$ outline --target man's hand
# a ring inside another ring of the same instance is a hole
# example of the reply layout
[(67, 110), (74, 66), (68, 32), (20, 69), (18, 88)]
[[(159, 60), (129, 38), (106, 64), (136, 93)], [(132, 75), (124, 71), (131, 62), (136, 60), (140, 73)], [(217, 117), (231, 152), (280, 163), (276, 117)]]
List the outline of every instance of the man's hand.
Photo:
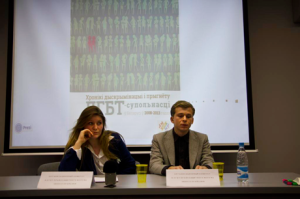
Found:
[(195, 169), (209, 169), (205, 166), (203, 166), (197, 165)]
[(183, 167), (179, 165), (180, 166), (172, 166), (167, 169), (183, 169)]

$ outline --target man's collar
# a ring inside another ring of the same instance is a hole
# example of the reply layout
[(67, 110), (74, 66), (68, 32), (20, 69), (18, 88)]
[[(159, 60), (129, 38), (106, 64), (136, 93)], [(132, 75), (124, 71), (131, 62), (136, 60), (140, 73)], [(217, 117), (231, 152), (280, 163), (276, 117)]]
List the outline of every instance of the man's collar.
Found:
[(181, 137), (175, 133), (174, 127), (172, 131), (173, 132), (174, 142), (176, 142), (179, 138), (183, 138), (186, 142), (189, 142), (189, 139), (190, 129), (187, 134)]

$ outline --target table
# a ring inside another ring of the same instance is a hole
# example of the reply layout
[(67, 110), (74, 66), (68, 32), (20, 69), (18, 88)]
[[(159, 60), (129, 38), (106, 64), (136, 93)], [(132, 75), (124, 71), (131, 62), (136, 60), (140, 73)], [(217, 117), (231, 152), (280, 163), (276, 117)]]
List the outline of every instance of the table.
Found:
[(155, 175), (151, 174), (147, 175), (147, 183), (141, 184), (137, 183), (137, 175), (118, 175), (119, 180), (115, 188), (106, 188), (104, 183), (94, 183), (90, 189), (64, 190), (53, 190), (37, 189), (37, 185), (39, 180), (39, 176), (16, 176), (0, 177), (0, 197), (12, 197), (17, 198), (26, 197), (61, 198), (144, 198), (227, 198), (231, 198), (235, 197), (246, 198), (280, 198), (293, 197), (298, 198), (300, 195), (300, 186), (293, 186), (285, 185), (282, 181), (282, 179), (294, 179), (300, 175), (295, 173), (249, 173), (249, 184), (238, 184), (235, 173), (224, 173), (224, 179), (221, 183), (221, 187), (178, 188), (170, 187), (166, 187), (166, 178), (163, 176)]

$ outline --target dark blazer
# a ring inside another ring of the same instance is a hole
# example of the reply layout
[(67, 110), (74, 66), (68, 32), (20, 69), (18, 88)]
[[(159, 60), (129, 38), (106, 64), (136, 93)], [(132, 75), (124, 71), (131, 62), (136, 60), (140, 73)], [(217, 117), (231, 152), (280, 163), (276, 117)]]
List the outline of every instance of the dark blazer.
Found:
[[(171, 130), (157, 134), (153, 136), (151, 152), (150, 157), (150, 164), (149, 169), (151, 173), (157, 174), (161, 174), (162, 169), (166, 166), (175, 165), (175, 150), (173, 132), (173, 128)], [(189, 139), (189, 158), (190, 168), (194, 170), (197, 165), (209, 165), (212, 169), (212, 164), (214, 161), (211, 150), (210, 151), (210, 146), (207, 135), (190, 130)]]
[[(59, 166), (59, 171), (76, 171), (76, 169), (82, 171), (93, 171), (96, 176), (97, 174), (93, 158), (91, 151), (87, 148), (83, 149), (82, 154), (84, 153), (84, 159), (79, 160), (77, 156), (76, 151), (71, 148), (67, 151), (62, 160)], [(118, 165), (117, 174), (135, 174), (136, 170), (135, 161), (130, 154), (125, 144), (118, 133), (112, 133), (113, 134), (111, 135), (115, 137), (110, 141), (110, 145), (109, 150), (113, 153), (118, 157), (120, 161)], [(82, 163), (80, 162), (83, 161)]]

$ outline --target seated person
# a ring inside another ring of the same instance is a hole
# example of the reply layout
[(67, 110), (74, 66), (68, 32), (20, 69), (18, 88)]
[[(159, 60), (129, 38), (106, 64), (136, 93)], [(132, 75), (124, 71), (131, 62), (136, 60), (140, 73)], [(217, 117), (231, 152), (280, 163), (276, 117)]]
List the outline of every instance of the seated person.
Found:
[(71, 132), (69, 140), (65, 148), (65, 153), (59, 167), (59, 171), (76, 171), (76, 169), (80, 171), (93, 171), (95, 175), (99, 175), (103, 174), (103, 166), (107, 160), (115, 160), (118, 164), (117, 174), (135, 174), (136, 170), (135, 161), (130, 154), (125, 144), (124, 144), (122, 136), (118, 133), (105, 130), (106, 120), (101, 110), (96, 106), (90, 106), (84, 109)]
[(210, 146), (207, 135), (191, 130), (190, 128), (194, 121), (193, 117), (195, 113), (193, 105), (188, 102), (184, 101), (178, 101), (172, 106), (171, 111), (171, 116), (170, 121), (174, 124), (174, 128), (168, 131), (157, 134), (153, 136), (151, 152), (150, 157), (149, 169), (151, 173), (162, 175), (166, 175), (166, 169), (211, 169), (214, 161), (210, 148)]

